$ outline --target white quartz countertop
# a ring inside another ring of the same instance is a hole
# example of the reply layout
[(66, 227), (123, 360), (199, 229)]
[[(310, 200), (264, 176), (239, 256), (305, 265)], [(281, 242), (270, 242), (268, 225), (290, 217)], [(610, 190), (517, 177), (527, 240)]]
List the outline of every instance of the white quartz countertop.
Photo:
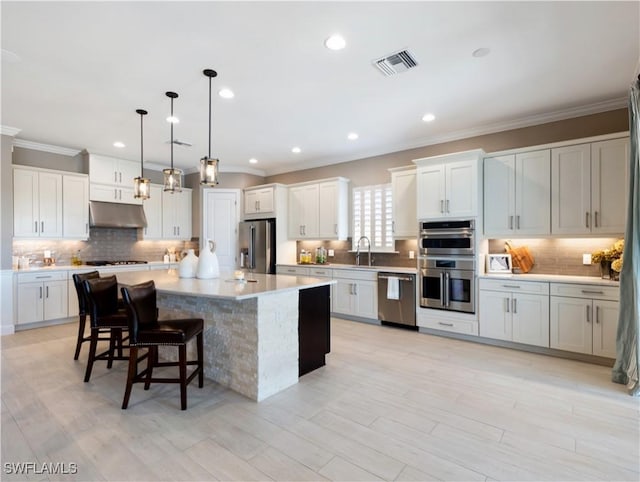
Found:
[(144, 271), (142, 272), (124, 272), (117, 275), (119, 283), (129, 285), (137, 284), (153, 279), (158, 292), (165, 293), (224, 299), (239, 300), (253, 298), (277, 292), (291, 291), (335, 284), (333, 280), (299, 276), (255, 274), (249, 276), (257, 282), (241, 281), (233, 280), (233, 272), (222, 272), (219, 278), (211, 279), (179, 278), (176, 271)]
[(418, 268), (390, 266), (382, 266), (376, 265), (370, 266), (362, 265), (358, 266), (345, 264), (334, 264), (330, 263), (322, 264), (293, 264), (279, 263), (278, 266), (284, 266), (316, 268), (338, 269), (345, 270), (360, 270), (382, 272), (391, 272), (398, 273), (415, 274)]
[(619, 286), (619, 281), (612, 281), (607, 279), (603, 279), (599, 277), (577, 276), (565, 275), (543, 274), (534, 274), (528, 273), (526, 274), (485, 274), (479, 275), (479, 278), (494, 279), (508, 279), (520, 281), (535, 281), (561, 283), (571, 283), (610, 286)]
[(165, 263), (162, 261), (151, 261), (146, 263), (123, 265), (108, 265), (98, 266), (81, 264), (83, 265), (54, 265), (50, 266), (34, 265), (26, 269), (14, 269), (13, 273), (25, 273), (45, 271), (84, 271), (88, 270), (123, 269), (123, 270), (128, 269), (137, 268), (141, 270), (148, 270), (149, 268), (161, 266), (166, 266), (177, 269), (179, 264), (178, 262)]

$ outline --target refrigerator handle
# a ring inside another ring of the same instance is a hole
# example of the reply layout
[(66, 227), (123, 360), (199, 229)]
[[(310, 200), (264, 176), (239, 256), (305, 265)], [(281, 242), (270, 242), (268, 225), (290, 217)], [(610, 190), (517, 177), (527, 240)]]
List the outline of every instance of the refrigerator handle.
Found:
[(250, 229), (250, 238), (248, 256), (248, 269), (255, 269), (255, 226), (251, 224)]

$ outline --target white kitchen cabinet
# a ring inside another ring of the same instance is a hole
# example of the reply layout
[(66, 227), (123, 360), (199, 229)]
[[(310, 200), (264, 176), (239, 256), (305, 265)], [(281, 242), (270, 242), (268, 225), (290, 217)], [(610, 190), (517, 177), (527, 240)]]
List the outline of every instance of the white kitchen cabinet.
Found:
[(521, 282), (481, 279), (479, 291), (479, 330), (480, 336), (549, 348), (549, 284), (542, 282)]
[(303, 266), (279, 265), (277, 265), (276, 269), (276, 273), (279, 274), (299, 276), (309, 276), (309, 267)]
[(13, 168), (14, 237), (21, 237), (63, 238), (63, 210), (62, 175), (51, 171), (19, 168)]
[(163, 235), (162, 223), (163, 205), (162, 199), (163, 197), (163, 185), (150, 184), (150, 198), (143, 201), (143, 207), (148, 226), (143, 229), (143, 238), (148, 240), (155, 239), (162, 239)]
[(550, 308), (550, 344), (551, 348), (612, 358), (616, 358), (616, 337), (619, 307), (617, 287), (577, 285), (552, 283), (551, 287)]
[(93, 154), (88, 154), (89, 174), (89, 181), (90, 185), (89, 194), (91, 201), (96, 201), (135, 204), (142, 204), (142, 200), (134, 198), (133, 179), (140, 175), (140, 166), (139, 162), (132, 161)]
[(551, 171), (550, 149), (493, 157), (484, 159), (484, 235), (489, 236), (517, 236), (546, 235), (550, 234)]
[(416, 209), (416, 170), (415, 166), (390, 169), (391, 176), (393, 207), (393, 233), (394, 239), (416, 239), (418, 230), (418, 219)]
[(192, 190), (188, 188), (183, 188), (181, 192), (163, 192), (162, 197), (162, 234), (163, 239), (175, 239), (190, 240), (192, 235)]
[(377, 320), (377, 272), (365, 270), (333, 270), (333, 277), (337, 282), (334, 286), (332, 308), (334, 313), (373, 320)]
[(87, 175), (66, 175), (62, 175), (63, 191), (63, 237), (74, 239), (88, 239), (89, 235), (89, 184)]
[(64, 318), (68, 317), (68, 300), (67, 273), (63, 271), (55, 272), (23, 273), (17, 275), (17, 301), (16, 324), (22, 324)]
[(244, 189), (244, 215), (253, 215), (257, 214), (261, 215), (270, 216), (274, 214), (274, 209), (275, 203), (274, 198), (275, 194), (275, 190), (274, 186), (265, 186), (267, 187), (251, 188)]
[(480, 150), (472, 150), (463, 152), (415, 160), (413, 161), (417, 166), (416, 176), (417, 206), (417, 219), (460, 218), (467, 218), (477, 216), (479, 201), (478, 196), (479, 188), (478, 184), (479, 180), (478, 172), (484, 152)]
[(289, 186), (289, 208), (288, 231), (289, 239), (346, 239), (348, 235), (348, 180), (343, 178), (338, 178), (292, 185)]
[(589, 143), (552, 149), (552, 191), (551, 204), (552, 234), (572, 235), (591, 234), (616, 234), (623, 233), (625, 228), (628, 182), (629, 138), (621, 138), (593, 143)]

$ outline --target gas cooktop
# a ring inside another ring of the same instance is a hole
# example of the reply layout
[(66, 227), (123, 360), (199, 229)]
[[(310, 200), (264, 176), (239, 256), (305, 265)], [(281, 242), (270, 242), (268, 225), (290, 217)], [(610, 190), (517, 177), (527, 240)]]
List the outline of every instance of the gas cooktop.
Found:
[(117, 260), (113, 261), (103, 260), (95, 260), (91, 261), (86, 261), (85, 264), (91, 266), (96, 266), (119, 265), (128, 265), (143, 264), (147, 264), (147, 261), (131, 260)]

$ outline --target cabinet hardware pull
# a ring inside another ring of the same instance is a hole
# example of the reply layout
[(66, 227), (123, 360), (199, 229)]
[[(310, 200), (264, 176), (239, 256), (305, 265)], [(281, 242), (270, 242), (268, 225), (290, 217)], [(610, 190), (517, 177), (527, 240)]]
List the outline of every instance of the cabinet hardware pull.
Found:
[(444, 200), (440, 200), (440, 212), (443, 213), (444, 213)]
[(589, 212), (586, 212), (585, 214), (585, 218), (586, 228), (587, 228), (591, 227), (589, 225)]
[(590, 323), (591, 321), (591, 311), (590, 309), (591, 307), (587, 305), (586, 308), (586, 314), (587, 322)]
[(114, 171), (114, 183), (118, 182), (117, 181), (117, 173), (118, 172)]
[(517, 299), (515, 298), (513, 298), (512, 303), (512, 312), (515, 314), (517, 314)]
[(595, 211), (594, 214), (594, 227), (598, 228), (598, 211)]
[(502, 285), (502, 287), (507, 288), (519, 289), (521, 287), (518, 285)]
[(357, 286), (358, 285), (354, 283), (354, 295), (358, 295)]
[(41, 221), (41, 233), (44, 233), (44, 221)]
[(517, 215), (516, 218), (516, 225), (517, 229), (520, 229), (520, 215)]
[(455, 324), (451, 323), (438, 322), (439, 325), (450, 327), (453, 327), (454, 325)]
[(504, 299), (505, 303), (505, 312), (508, 313), (510, 312), (509, 307), (509, 298), (506, 298)]
[(337, 223), (335, 224), (334, 225), (334, 234), (336, 234), (337, 236), (338, 232), (338, 227)]
[(41, 300), (43, 296), (43, 292), (42, 287), (39, 287), (39, 297)]
[(37, 234), (38, 230), (38, 223), (39, 222), (35, 221), (35, 231)]
[(596, 313), (595, 320), (598, 325), (600, 321), (600, 307), (598, 306), (596, 306)]
[(88, 233), (89, 231), (89, 226), (87, 222), (85, 225), (85, 232)]
[(604, 295), (604, 292), (600, 290), (582, 290), (580, 291), (584, 294), (599, 294)]
[(395, 233), (395, 221), (392, 221), (392, 233)]
[(117, 199), (117, 189), (114, 189), (114, 199), (118, 200)]
[(36, 276), (36, 279), (49, 279), (52, 277), (50, 276)]
[(46, 290), (46, 298), (49, 298), (49, 288), (47, 285)]
[(257, 210), (259, 211), (261, 210), (260, 205), (260, 200), (258, 200), (257, 203)]
[(121, 184), (122, 180), (122, 174), (123, 173), (119, 172), (119, 181)]
[(299, 234), (302, 235), (302, 225), (299, 225)]
[(513, 229), (513, 215), (510, 215), (509, 218), (509, 229)]
[(180, 226), (177, 227), (177, 233), (179, 237), (180, 235)]
[(449, 213), (450, 213), (450, 209), (449, 206), (450, 202), (448, 198), (446, 201), (446, 212)]

